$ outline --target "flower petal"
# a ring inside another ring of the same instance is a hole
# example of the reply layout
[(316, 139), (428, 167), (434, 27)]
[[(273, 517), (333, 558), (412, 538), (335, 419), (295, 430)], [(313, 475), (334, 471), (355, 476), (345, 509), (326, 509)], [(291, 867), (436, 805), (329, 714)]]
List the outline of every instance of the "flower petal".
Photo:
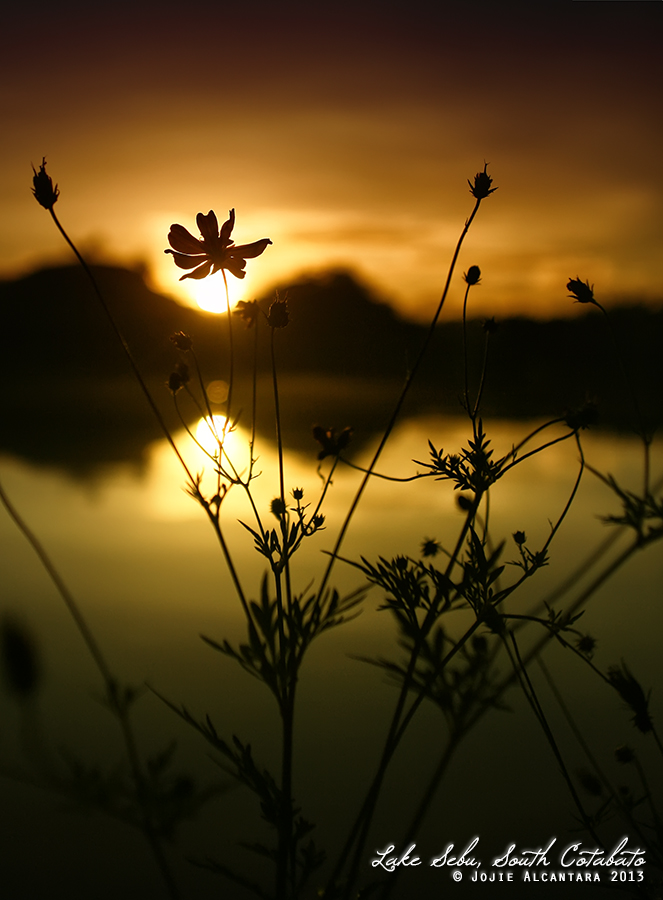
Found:
[(185, 269), (192, 269), (198, 265), (206, 259), (205, 255), (199, 254), (195, 256), (179, 253), (172, 250), (166, 250), (165, 253), (173, 256), (175, 264), (180, 268)]
[(206, 258), (205, 262), (193, 271), (182, 276), (179, 280), (181, 281), (187, 278), (193, 278), (197, 280), (202, 279), (208, 276), (212, 267), (212, 262)]
[(177, 224), (173, 224), (168, 235), (168, 240), (172, 248), (179, 252), (187, 254), (199, 254), (206, 251), (202, 243), (196, 238), (185, 228), (181, 225)]
[(204, 242), (217, 242), (219, 235), (218, 221), (214, 212), (211, 211), (206, 215), (199, 213), (196, 218), (196, 222), (203, 238)]
[(234, 246), (231, 251), (233, 257), (240, 257), (244, 259), (254, 258), (262, 254), (268, 245), (272, 244), (271, 239), (263, 239), (249, 244)]
[(228, 246), (231, 242), (230, 236), (234, 227), (235, 221), (235, 211), (234, 208), (229, 211), (229, 217), (222, 227), (220, 233), (220, 239), (224, 247)]
[(236, 277), (240, 279), (244, 278), (246, 274), (244, 270), (246, 263), (246, 259), (232, 256), (227, 256), (223, 263), (223, 267), (232, 273)]

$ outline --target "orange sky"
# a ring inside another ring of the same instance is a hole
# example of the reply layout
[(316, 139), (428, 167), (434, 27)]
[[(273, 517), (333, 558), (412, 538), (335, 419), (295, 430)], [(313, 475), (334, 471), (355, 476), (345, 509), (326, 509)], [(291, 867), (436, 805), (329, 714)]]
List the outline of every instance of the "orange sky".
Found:
[(37, 3), (11, 14), (5, 26), (0, 93), (5, 134), (0, 146), (1, 239), (0, 274), (14, 274), (65, 254), (48, 215), (30, 198), (30, 164), (45, 155), (62, 192), (56, 212), (77, 241), (107, 258), (146, 261), (158, 288), (183, 298), (178, 272), (163, 251), (170, 223), (180, 222), (195, 232), (195, 213), (215, 208), (220, 220), (235, 206), (237, 243), (269, 236), (275, 244), (246, 267), (249, 275), (234, 294), (249, 298), (280, 278), (334, 264), (351, 266), (408, 314), (424, 315), (436, 304), (453, 244), (472, 205), (466, 182), (486, 161), (499, 189), (483, 206), (459, 265), (479, 264), (484, 280), (473, 301), (481, 314), (567, 314), (571, 305), (564, 286), (569, 276), (590, 278), (601, 297), (662, 298), (659, 261), (662, 227), (661, 2), (451, 3), (338, 2), (313, 12), (304, 4), (251, 2), (228, 8), (223, 3), (119, 2), (94, 11), (83, 3)]

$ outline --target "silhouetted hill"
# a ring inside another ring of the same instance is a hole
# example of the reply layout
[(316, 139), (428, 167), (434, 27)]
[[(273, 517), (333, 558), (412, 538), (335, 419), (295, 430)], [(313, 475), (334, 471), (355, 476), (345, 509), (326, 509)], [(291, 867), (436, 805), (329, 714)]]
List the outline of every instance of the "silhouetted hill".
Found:
[[(126, 359), (84, 272), (78, 266), (40, 270), (20, 279), (0, 283), (4, 336), (0, 367), (4, 389), (0, 449), (81, 468), (106, 460), (140, 457), (142, 446), (160, 433), (128, 369)], [(424, 338), (426, 328), (400, 318), (390, 306), (376, 302), (368, 290), (345, 271), (278, 286), (282, 296), (287, 294), (291, 322), (274, 336), (278, 367), (292, 434), (317, 422), (341, 426), (352, 424), (365, 435), (382, 426)], [(589, 398), (598, 402), (604, 423), (626, 428), (633, 422), (632, 407), (607, 324), (598, 310), (590, 309), (579, 318), (543, 322), (520, 319), (504, 320), (491, 338), (483, 406), (486, 416), (529, 417), (557, 415)], [(191, 335), (206, 379), (227, 378), (229, 351), (226, 318), (184, 307), (148, 289), (139, 273), (113, 267), (94, 267), (101, 289), (171, 427), (178, 423), (165, 383), (179, 357), (169, 337), (178, 330)], [(610, 312), (616, 334), (643, 409), (653, 422), (663, 415), (663, 313), (627, 307)], [(405, 412), (437, 409), (459, 414), (463, 383), (463, 344), (461, 323), (444, 321), (438, 326)], [(253, 359), (254, 333), (234, 318), (239, 405), (248, 403), (248, 387)], [(468, 351), (471, 392), (477, 389), (486, 338), (479, 321), (468, 322)], [(268, 328), (259, 331), (258, 371), (264, 381), (271, 368)], [(266, 311), (271, 298), (263, 298), (261, 305)]]

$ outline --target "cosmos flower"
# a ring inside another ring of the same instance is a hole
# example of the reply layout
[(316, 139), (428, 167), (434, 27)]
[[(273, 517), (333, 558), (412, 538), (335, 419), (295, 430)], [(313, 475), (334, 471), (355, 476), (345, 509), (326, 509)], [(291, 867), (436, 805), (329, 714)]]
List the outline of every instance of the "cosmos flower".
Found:
[(172, 224), (168, 237), (171, 248), (164, 252), (173, 255), (175, 263), (180, 269), (193, 269), (181, 277), (180, 280), (187, 278), (201, 279), (222, 269), (226, 269), (239, 279), (246, 277), (244, 269), (248, 258), (254, 258), (262, 254), (272, 240), (266, 238), (249, 244), (234, 246), (231, 236), (235, 221), (235, 212), (233, 208), (229, 213), (229, 218), (219, 230), (217, 217), (212, 210), (206, 215), (199, 213), (195, 218), (203, 240), (195, 238), (186, 228), (178, 224)]

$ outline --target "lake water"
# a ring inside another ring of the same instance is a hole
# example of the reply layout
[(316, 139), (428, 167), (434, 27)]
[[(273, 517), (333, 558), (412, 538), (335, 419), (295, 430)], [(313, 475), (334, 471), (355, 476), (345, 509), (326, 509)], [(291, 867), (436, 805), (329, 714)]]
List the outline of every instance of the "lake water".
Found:
[[(164, 441), (150, 446), (143, 469), (119, 465), (82, 481), (11, 458), (2, 459), (0, 472), (6, 491), (49, 552), (78, 601), (114, 672), (138, 686), (146, 681), (200, 718), (209, 712), (220, 734), (250, 740), (257, 758), (276, 769), (278, 720), (270, 698), (259, 684), (200, 640), (200, 634), (237, 641), (243, 637), (243, 617), (214, 535), (198, 506), (183, 492), (183, 472)], [(382, 598), (373, 589), (359, 618), (314, 643), (302, 672), (297, 719), (296, 794), (306, 816), (319, 824), (320, 842), (334, 855), (368, 778), (397, 694), (378, 669), (356, 660), (357, 656), (397, 655), (389, 614), (375, 611)], [(459, 845), (478, 834), (485, 859), (500, 855), (512, 841), (535, 848), (555, 835), (561, 847), (574, 832), (574, 809), (546, 742), (517, 690), (505, 697), (511, 710), (487, 715), (462, 744), (417, 841), (423, 858), (437, 855), (452, 841)], [(111, 766), (121, 758), (122, 747), (115, 723), (97, 702), (101, 681), (64, 606), (21, 534), (4, 514), (0, 520), (3, 605), (32, 630), (41, 655), (44, 681), (34, 709), (23, 711), (4, 692), (0, 749), (4, 765), (59, 766), (63, 746), (90, 762)], [(76, 897), (160, 896), (160, 885), (137, 835), (97, 814), (81, 815), (66, 800), (5, 777), (2, 829), (3, 898), (42, 896), (47, 887)], [(601, 670), (624, 659), (651, 695), (654, 718), (660, 707), (663, 559), (656, 545), (632, 557), (591, 600), (579, 626), (598, 640), (594, 661)], [(432, 538), (450, 547), (463, 519), (450, 484), (429, 479), (403, 483), (374, 479), (367, 490), (340, 554), (350, 559), (419, 555), (422, 540)], [(550, 548), (550, 564), (527, 583), (510, 611), (537, 609), (574, 572), (569, 590), (554, 606), (567, 608), (630, 539), (598, 518), (620, 512), (617, 498), (600, 480), (586, 471), (572, 509)], [(578, 472), (578, 451), (571, 439), (523, 462), (491, 490), (490, 526), (497, 540), (506, 539), (503, 561), (518, 558), (512, 533), (525, 530), (531, 548), (540, 547), (564, 507)], [(616, 767), (611, 754), (620, 743), (636, 746), (654, 786), (660, 789), (660, 763), (651, 744), (634, 730), (619, 698), (568, 651), (557, 645), (548, 647), (544, 658), (598, 759), (617, 784), (633, 782), (635, 772)], [(221, 879), (186, 863), (185, 856), (210, 856), (255, 866), (235, 841), (263, 837), (254, 799), (235, 787), (184, 829), (172, 856), (186, 897), (236, 896)], [(441, 750), (445, 727), (438, 710), (423, 707), (398, 754), (370, 837), (368, 855), (400, 837)], [(151, 753), (178, 738), (178, 764), (204, 782), (225, 780), (201, 741), (150, 693), (137, 704), (137, 725), (143, 750)], [(401, 478), (422, 469), (411, 461), (428, 459), (428, 440), (450, 452), (467, 445), (467, 423), (430, 416), (404, 421), (393, 434), (377, 470)], [(296, 592), (319, 579), (361, 475), (347, 468), (336, 473), (325, 503), (326, 528), (308, 541), (292, 567)], [(628, 490), (641, 491), (643, 449), (634, 437), (597, 432), (582, 435), (587, 461)], [(252, 538), (235, 520), (252, 524), (246, 498), (235, 487), (224, 503), (228, 542), (247, 594), (257, 598), (265, 561), (252, 551)], [(535, 664), (531, 671), (572, 772), (587, 764)], [(316, 503), (321, 483), (312, 454), (286, 453), (286, 491), (303, 487), (306, 501)], [(275, 446), (261, 442), (254, 500), (266, 521), (270, 500), (278, 494)], [(470, 891), (468, 883), (452, 885), (447, 871), (404, 873), (399, 896), (434, 896), (438, 890)], [(538, 423), (487, 422), (496, 457), (505, 453)], [(363, 583), (358, 570), (338, 562), (331, 583), (347, 591)], [(653, 481), (663, 475), (662, 443), (652, 446)], [(615, 538), (593, 570), (585, 561), (613, 533)], [(489, 896), (515, 895), (512, 885), (484, 885)], [(193, 448), (188, 457), (195, 471), (205, 465), (203, 455)], [(606, 840), (627, 830), (614, 821), (606, 830)], [(239, 430), (231, 439), (242, 454), (247, 436)], [(366, 466), (371, 454), (368, 444), (354, 462)], [(467, 619), (455, 613), (454, 629)]]

